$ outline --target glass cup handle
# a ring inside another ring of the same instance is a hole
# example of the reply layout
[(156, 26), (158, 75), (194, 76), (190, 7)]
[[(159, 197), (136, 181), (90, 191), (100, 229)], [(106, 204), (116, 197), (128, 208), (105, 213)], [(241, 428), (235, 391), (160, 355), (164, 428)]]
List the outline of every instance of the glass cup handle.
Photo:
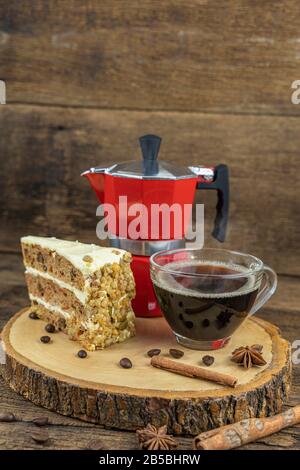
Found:
[(262, 285), (258, 294), (256, 298), (255, 302), (250, 311), (249, 314), (252, 315), (258, 311), (269, 299), (274, 293), (276, 289), (277, 285), (277, 276), (275, 272), (268, 266), (264, 266), (264, 271), (263, 276)]

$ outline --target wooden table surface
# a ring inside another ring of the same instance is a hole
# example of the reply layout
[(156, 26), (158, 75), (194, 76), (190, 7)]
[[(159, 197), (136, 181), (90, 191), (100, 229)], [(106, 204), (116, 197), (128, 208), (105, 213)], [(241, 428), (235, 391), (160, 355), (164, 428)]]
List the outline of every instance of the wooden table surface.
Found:
[[(104, 449), (110, 450), (114, 449), (129, 450), (138, 448), (135, 432), (116, 431), (62, 416), (38, 407), (20, 397), (6, 386), (0, 377), (0, 412), (13, 412), (18, 420), (12, 423), (0, 423), (0, 449), (79, 449), (89, 447), (89, 442), (96, 438), (102, 441)], [(292, 342), (300, 338), (299, 318), (300, 308), (300, 291), (298, 278), (285, 276), (281, 276), (277, 293), (262, 311), (260, 316), (280, 327), (284, 336)], [(27, 291), (25, 285), (21, 257), (14, 254), (5, 254), (0, 258), (0, 283), (1, 287), (0, 308), (0, 329), (6, 322), (17, 310), (28, 305)], [(260, 449), (264, 450), (281, 449), (289, 449), (300, 450), (300, 425), (298, 425), (244, 447), (241, 449)], [(29, 435), (36, 427), (31, 422), (32, 418), (48, 417), (50, 425), (46, 426), (51, 439), (45, 444), (35, 444)], [(300, 365), (293, 364), (293, 383), (287, 407), (293, 406), (299, 403), (300, 383)], [(186, 450), (191, 449), (191, 438), (177, 438), (180, 444), (179, 448)]]

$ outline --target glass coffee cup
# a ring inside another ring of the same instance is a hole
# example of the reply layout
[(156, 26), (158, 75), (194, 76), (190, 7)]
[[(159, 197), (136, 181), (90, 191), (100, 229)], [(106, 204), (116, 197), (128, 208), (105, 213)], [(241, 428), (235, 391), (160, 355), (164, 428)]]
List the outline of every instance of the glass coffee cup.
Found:
[(164, 316), (171, 328), (178, 342), (185, 347), (202, 350), (218, 349), (226, 345), (232, 335), (245, 320), (263, 306), (275, 291), (277, 284), (277, 278), (276, 273), (259, 259), (252, 255), (221, 249), (182, 249), (161, 251), (152, 255), (150, 261), (151, 277), (158, 302)]

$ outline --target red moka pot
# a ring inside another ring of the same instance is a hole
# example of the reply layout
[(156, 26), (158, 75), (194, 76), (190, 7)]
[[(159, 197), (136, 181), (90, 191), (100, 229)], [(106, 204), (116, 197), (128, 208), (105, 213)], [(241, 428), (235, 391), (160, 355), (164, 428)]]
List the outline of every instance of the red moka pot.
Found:
[[(161, 316), (150, 277), (150, 256), (160, 250), (184, 247), (186, 231), (190, 222), (192, 208), (196, 189), (213, 189), (217, 191), (218, 203), (217, 201), (215, 223), (212, 236), (221, 242), (225, 241), (229, 203), (229, 179), (227, 166), (222, 164), (215, 167), (195, 166), (180, 167), (169, 162), (164, 162), (157, 159), (161, 141), (160, 137), (152, 135), (147, 135), (140, 138), (140, 143), (143, 157), (140, 162), (132, 161), (116, 164), (110, 167), (95, 167), (86, 171), (81, 175), (87, 177), (101, 204), (114, 209), (108, 219), (108, 228), (111, 247), (112, 246), (130, 251), (133, 255), (132, 268), (135, 277), (137, 294), (133, 302), (133, 306), (136, 316)], [(169, 210), (167, 219), (165, 210)]]

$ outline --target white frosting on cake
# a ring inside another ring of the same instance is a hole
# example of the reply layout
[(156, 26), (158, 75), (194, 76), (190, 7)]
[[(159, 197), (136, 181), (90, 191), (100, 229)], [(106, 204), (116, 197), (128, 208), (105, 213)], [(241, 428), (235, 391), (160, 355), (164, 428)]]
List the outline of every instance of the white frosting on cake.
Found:
[[(58, 239), (54, 237), (50, 238), (46, 237), (26, 236), (21, 238), (21, 242), (24, 244), (29, 244), (38, 245), (46, 249), (53, 250), (53, 254), (55, 257), (55, 252), (64, 257), (74, 265), (74, 267), (81, 271), (85, 277), (87, 277), (94, 272), (106, 264), (119, 263), (126, 252), (124, 250), (112, 248), (102, 247), (92, 244), (84, 244), (77, 241), (69, 241)], [(87, 262), (82, 259), (86, 256), (92, 257), (92, 262)]]
[(44, 300), (29, 293), (29, 296), (30, 300), (35, 301), (40, 304), (42, 305), (49, 310), (60, 314), (65, 318), (67, 318), (67, 319), (71, 317), (71, 313), (68, 312), (62, 309), (58, 306), (56, 305), (50, 304), (44, 301)]
[(53, 276), (46, 272), (42, 272), (37, 270), (37, 269), (30, 267), (26, 267), (26, 269), (25, 273), (27, 273), (33, 276), (41, 276), (41, 277), (52, 281), (59, 285), (59, 287), (66, 289), (70, 291), (77, 297), (79, 301), (83, 304), (86, 302), (87, 298), (87, 292), (82, 291), (67, 283)]

